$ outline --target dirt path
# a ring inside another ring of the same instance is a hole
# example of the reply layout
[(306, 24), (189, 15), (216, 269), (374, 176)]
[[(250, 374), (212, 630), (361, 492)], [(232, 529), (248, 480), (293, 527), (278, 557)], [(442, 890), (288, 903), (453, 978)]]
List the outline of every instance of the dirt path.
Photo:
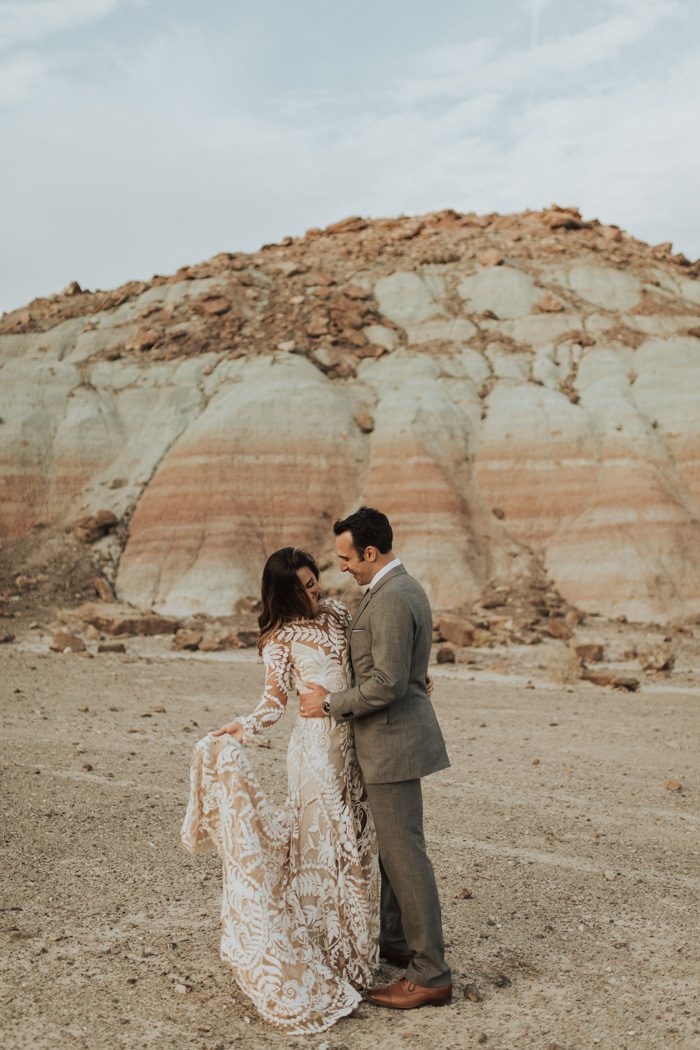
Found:
[[(456, 987), (451, 1008), (399, 1014), (366, 1006), (325, 1034), (303, 1040), (307, 1046), (354, 1050), (409, 1046), (449, 1048), (603, 1050), (689, 1048), (700, 1044), (697, 919), (700, 882), (699, 696), (667, 687), (626, 695), (589, 686), (523, 688), (522, 683), (470, 681), (462, 670), (439, 671), (435, 699), (454, 765), (425, 783), (427, 832), (443, 900), (446, 934)], [(187, 792), (190, 748), (199, 735), (255, 702), (261, 671), (252, 661), (36, 655), (5, 648), (0, 656), (5, 731), (3, 753), (2, 1045), (7, 1050), (22, 1048), (277, 1048), (301, 1044), (261, 1023), (218, 959), (219, 866), (215, 857), (191, 858), (177, 847)], [(282, 798), (288, 715), (252, 757), (272, 795)], [(682, 784), (681, 792), (664, 787), (670, 777)]]

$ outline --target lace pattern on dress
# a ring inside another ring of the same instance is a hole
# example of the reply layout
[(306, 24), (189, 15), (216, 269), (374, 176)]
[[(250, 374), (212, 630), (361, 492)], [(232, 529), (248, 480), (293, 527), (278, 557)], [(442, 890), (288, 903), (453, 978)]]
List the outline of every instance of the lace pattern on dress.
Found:
[[(193, 750), (189, 804), (182, 831), (182, 844), (193, 853), (214, 846), (222, 859), (223, 881), (221, 955), (264, 1019), (292, 1034), (322, 1032), (355, 1008), (361, 998), (354, 986), (371, 982), (371, 968), (378, 960), (379, 912), (379, 869), (374, 829), (355, 754), (351, 727), (328, 718), (296, 719), (288, 747), (288, 796), (283, 808), (270, 806), (243, 747), (233, 738), (206, 736)], [(349, 615), (341, 603), (326, 601), (315, 619), (295, 622), (278, 630), (264, 648), (265, 688), (255, 711), (239, 720), (248, 734), (264, 731), (280, 718), (300, 681), (315, 681), (331, 690), (346, 687), (346, 631)]]

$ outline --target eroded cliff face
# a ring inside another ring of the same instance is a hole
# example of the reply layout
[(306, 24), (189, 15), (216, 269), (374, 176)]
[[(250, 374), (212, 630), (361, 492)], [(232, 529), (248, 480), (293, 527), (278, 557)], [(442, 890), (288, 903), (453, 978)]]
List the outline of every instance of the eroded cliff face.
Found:
[(542, 564), (566, 600), (584, 610), (659, 622), (700, 613), (700, 282), (697, 269), (664, 245), (652, 248), (566, 208), (510, 216), (442, 214), (373, 222), (354, 218), (248, 255), (223, 254), (206, 263), (108, 293), (83, 293), (77, 286), (0, 319), (0, 533), (5, 544), (13, 538), (55, 531), (99, 510), (112, 511), (121, 524), (93, 545), (93, 553), (122, 600), (168, 613), (228, 613), (241, 597), (256, 594), (264, 557), (281, 544), (305, 545), (332, 565), (330, 523), (363, 501), (380, 506), (392, 517), (399, 551), (440, 609), (467, 606), (489, 587), (532, 575)]

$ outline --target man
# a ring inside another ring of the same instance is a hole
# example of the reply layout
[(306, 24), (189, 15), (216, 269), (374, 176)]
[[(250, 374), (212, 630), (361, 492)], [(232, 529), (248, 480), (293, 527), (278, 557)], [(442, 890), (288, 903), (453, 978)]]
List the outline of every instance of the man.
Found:
[(317, 684), (302, 684), (301, 713), (304, 717), (332, 716), (336, 721), (352, 720), (356, 750), (376, 828), (382, 877), (380, 953), (386, 960), (407, 968), (404, 978), (387, 986), (369, 990), (366, 997), (375, 1004), (400, 1010), (451, 1002), (451, 975), (445, 962), (440, 906), (432, 865), (426, 852), (423, 829), (421, 778), (450, 765), (443, 738), (425, 686), (432, 638), (432, 617), (427, 595), (392, 552), (393, 534), (388, 518), (376, 509), (364, 507), (334, 525), (340, 569), (351, 574), (360, 586), (369, 585), (350, 629), (349, 650), (354, 682), (351, 688), (332, 694)]

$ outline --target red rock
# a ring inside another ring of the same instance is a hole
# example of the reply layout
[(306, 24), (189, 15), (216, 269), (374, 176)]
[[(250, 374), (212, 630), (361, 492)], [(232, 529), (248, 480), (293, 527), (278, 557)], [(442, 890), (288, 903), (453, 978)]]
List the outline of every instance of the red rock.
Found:
[(613, 672), (595, 672), (584, 670), (581, 675), (582, 679), (598, 686), (607, 686), (633, 692), (639, 689), (640, 683), (638, 679), (631, 677), (618, 675)]
[(586, 227), (590, 227), (590, 223), (584, 223), (577, 208), (561, 208), (557, 205), (553, 205), (550, 210), (544, 213), (542, 217), (545, 224), (549, 229), (554, 230), (562, 228), (567, 229), (580, 229)]
[(103, 536), (111, 529), (118, 524), (118, 520), (112, 511), (101, 510), (92, 515), (87, 516), (78, 520), (74, 526), (75, 536), (84, 542), (92, 543)]
[(199, 651), (206, 652), (213, 652), (221, 650), (223, 647), (223, 639), (211, 637), (204, 637), (198, 646)]
[(573, 631), (563, 619), (549, 619), (542, 624), (540, 628), (541, 632), (552, 638), (564, 640), (570, 639), (573, 635)]
[(101, 577), (95, 577), (92, 582), (96, 593), (101, 600), (107, 602), (114, 602), (115, 597), (111, 587), (108, 582)]
[(602, 645), (594, 643), (576, 645), (574, 650), (579, 659), (585, 662), (598, 662), (603, 660), (604, 656), (604, 649)]
[(181, 626), (177, 619), (153, 613), (142, 613), (130, 607), (117, 604), (110, 605), (106, 604), (83, 604), (75, 613), (82, 622), (91, 624), (102, 633), (114, 636), (127, 635), (149, 636), (163, 634), (174, 634)]
[(230, 311), (231, 307), (231, 303), (226, 299), (222, 297), (204, 296), (194, 302), (192, 308), (195, 313), (214, 316), (220, 316)]
[(321, 313), (317, 313), (310, 318), (306, 323), (305, 330), (308, 335), (313, 337), (322, 336), (328, 332), (329, 326), (329, 321), (327, 316)]
[(253, 648), (257, 646), (259, 636), (259, 632), (256, 630), (238, 629), (235, 634), (239, 647), (244, 648)]
[(53, 633), (49, 646), (50, 650), (57, 652), (63, 652), (67, 650), (74, 652), (82, 652), (86, 650), (86, 646), (84, 640), (78, 636), (65, 630), (60, 630)]
[(371, 433), (374, 429), (374, 419), (367, 413), (360, 412), (355, 415), (354, 419), (360, 430), (364, 433)]
[(557, 313), (565, 310), (565, 304), (550, 292), (545, 292), (539, 301), (535, 304), (535, 310), (544, 313)]
[(459, 647), (468, 646), (473, 644), (475, 637), (475, 626), (468, 620), (460, 617), (448, 615), (443, 615), (438, 618), (437, 624), (438, 630), (441, 637)]
[(497, 249), (485, 249), (477, 253), (477, 259), (481, 266), (486, 267), (490, 267), (499, 266), (503, 264), (505, 260), (503, 254)]
[(125, 351), (143, 352), (152, 348), (156, 345), (161, 337), (161, 335), (158, 331), (151, 329), (142, 329), (129, 339), (125, 344)]
[(367, 220), (357, 216), (352, 216), (339, 221), (326, 227), (323, 232), (327, 234), (341, 234), (358, 232), (367, 228), (369, 224)]
[(376, 343), (365, 343), (364, 345), (353, 348), (354, 355), (359, 359), (372, 358), (377, 358), (382, 356), (388, 352), (385, 347)]
[(179, 651), (186, 650), (197, 650), (202, 642), (204, 636), (202, 631), (183, 629), (179, 629), (175, 634), (173, 640), (173, 645), (175, 649)]
[(645, 652), (642, 656), (641, 661), (643, 669), (651, 671), (662, 672), (667, 672), (673, 669), (676, 658), (674, 653), (670, 650), (662, 646), (655, 646)]

